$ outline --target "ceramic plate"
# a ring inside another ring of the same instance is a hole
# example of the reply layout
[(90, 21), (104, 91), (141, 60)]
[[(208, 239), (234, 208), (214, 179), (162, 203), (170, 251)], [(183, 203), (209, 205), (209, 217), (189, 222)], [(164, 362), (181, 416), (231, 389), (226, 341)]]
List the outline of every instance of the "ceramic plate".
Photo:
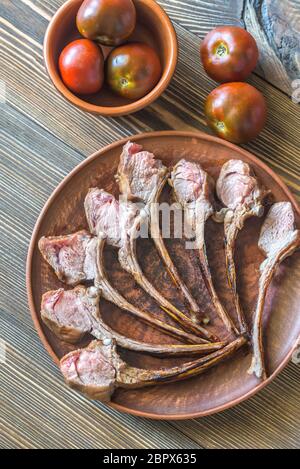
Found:
[[(246, 348), (241, 350), (232, 358), (200, 376), (178, 383), (135, 390), (117, 389), (110, 404), (118, 410), (145, 417), (161, 419), (180, 419), (200, 417), (226, 409), (248, 398), (270, 383), (289, 361), (300, 337), (300, 252), (284, 262), (278, 270), (269, 290), (265, 307), (265, 347), (269, 379), (263, 383), (247, 373), (251, 359), (250, 350)], [(98, 186), (117, 195), (118, 191), (114, 178), (122, 147), (127, 140), (122, 140), (109, 145), (85, 160), (66, 177), (51, 196), (41, 213), (34, 230), (30, 246), (27, 265), (27, 284), (30, 308), (34, 322), (41, 339), (47, 350), (56, 362), (66, 353), (72, 350), (71, 346), (60, 341), (45, 327), (40, 318), (40, 304), (43, 293), (63, 286), (38, 252), (38, 241), (42, 235), (52, 236), (71, 233), (87, 227), (83, 206), (85, 195), (90, 187)], [(138, 142), (169, 166), (173, 165), (182, 158), (198, 162), (216, 179), (222, 166), (228, 159), (237, 158), (250, 163), (261, 182), (272, 191), (273, 201), (290, 200), (294, 207), (299, 225), (299, 208), (290, 192), (280, 179), (262, 162), (241, 148), (202, 133), (174, 132), (167, 131), (134, 136), (131, 140)], [(236, 259), (238, 278), (238, 288), (245, 313), (250, 325), (258, 288), (259, 266), (263, 258), (257, 247), (258, 236), (263, 219), (249, 219), (237, 240)], [(222, 335), (222, 331), (213, 310), (201, 276), (196, 251), (186, 250), (184, 241), (167, 239), (166, 244), (183, 278), (187, 282), (205, 314), (212, 315), (213, 329)], [(223, 244), (223, 226), (208, 220), (206, 227), (206, 237), (209, 261), (218, 293), (229, 311), (234, 314), (231, 295), (227, 288)], [(106, 321), (120, 332), (130, 337), (155, 343), (172, 342), (171, 338), (162, 335), (106, 301), (101, 300), (101, 308)], [(183, 308), (182, 299), (173, 286), (150, 240), (138, 240), (138, 255), (144, 271), (155, 286), (177, 305)], [(109, 248), (105, 252), (106, 267), (111, 280), (126, 297), (159, 317), (164, 315), (148, 296), (137, 287), (131, 277), (120, 269), (115, 251)], [(141, 367), (159, 367), (175, 364), (174, 359), (160, 359), (125, 351), (121, 355), (132, 364)], [(170, 198), (170, 191), (167, 187), (162, 199)]]

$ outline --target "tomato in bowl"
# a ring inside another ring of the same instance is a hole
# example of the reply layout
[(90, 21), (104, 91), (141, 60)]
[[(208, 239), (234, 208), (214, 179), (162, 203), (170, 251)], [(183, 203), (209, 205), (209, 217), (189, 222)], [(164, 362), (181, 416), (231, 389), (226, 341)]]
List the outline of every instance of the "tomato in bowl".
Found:
[[(163, 9), (154, 0), (133, 0), (135, 6), (137, 17), (135, 30), (129, 38), (128, 42), (139, 42), (147, 44), (155, 50), (159, 57), (162, 69), (161, 76), (156, 85), (144, 97), (137, 99), (128, 99), (113, 92), (107, 84), (103, 85), (100, 93), (84, 95), (79, 95), (68, 88), (63, 81), (58, 67), (59, 57), (65, 46), (71, 42), (83, 37), (79, 33), (76, 23), (77, 14), (83, 0), (68, 0), (56, 13), (49, 24), (44, 41), (44, 56), (46, 67), (50, 77), (58, 91), (71, 103), (88, 112), (106, 116), (118, 116), (130, 114), (138, 111), (151, 104), (164, 92), (173, 76), (177, 64), (178, 54), (177, 36), (171, 21)], [(102, 47), (105, 60), (111, 49), (106, 47)]]

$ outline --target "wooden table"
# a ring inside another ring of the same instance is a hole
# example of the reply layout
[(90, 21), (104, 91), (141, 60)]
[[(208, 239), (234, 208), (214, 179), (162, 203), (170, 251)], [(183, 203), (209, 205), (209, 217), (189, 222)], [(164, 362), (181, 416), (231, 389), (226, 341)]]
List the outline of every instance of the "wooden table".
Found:
[(291, 364), (274, 383), (254, 398), (229, 411), (200, 420), (168, 423), (144, 420), (121, 414), (104, 405), (89, 401), (80, 395), (66, 389), (60, 374), (45, 351), (34, 329), (28, 309), (25, 288), (25, 263), (29, 239), (38, 214), (52, 191), (67, 173), (92, 152), (119, 138), (146, 131), (168, 129), (207, 130), (203, 113), (203, 99), (215, 85), (204, 73), (198, 58), (199, 38), (216, 24), (246, 24), (259, 41), (262, 56), (259, 68), (250, 80), (267, 98), (269, 109), (269, 122), (259, 139), (246, 147), (268, 164), (280, 175), (299, 199), (300, 195), (299, 173), (300, 159), (300, 106), (291, 101), (292, 80), (300, 77), (296, 56), (299, 45), (299, 1), (205, 0), (165, 0), (160, 2), (172, 19), (179, 37), (180, 59), (175, 77), (166, 93), (152, 106), (132, 116), (110, 119), (85, 114), (68, 103), (56, 92), (47, 75), (43, 64), (42, 43), (48, 22), (63, 0), (2, 0), (0, 8), (1, 45), (0, 49), (1, 107), (0, 169), (1, 181), (0, 213), (1, 287), (0, 340), (6, 344), (6, 361), (0, 365), (0, 417), (1, 427), (0, 446), (4, 448), (240, 448), (300, 448), (300, 367)]

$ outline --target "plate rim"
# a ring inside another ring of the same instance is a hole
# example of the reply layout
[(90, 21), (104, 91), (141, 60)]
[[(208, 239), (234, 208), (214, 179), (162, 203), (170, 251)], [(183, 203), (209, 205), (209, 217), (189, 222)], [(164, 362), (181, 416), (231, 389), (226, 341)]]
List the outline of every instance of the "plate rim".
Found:
[[(249, 151), (237, 145), (201, 131), (186, 131), (169, 130), (165, 131), (156, 131), (137, 134), (123, 138), (106, 145), (99, 150), (87, 157), (68, 173), (57, 186), (51, 194), (44, 205), (37, 219), (30, 239), (26, 263), (26, 287), (28, 303), (34, 326), (45, 349), (56, 364), (58, 365), (59, 361), (47, 338), (42, 329), (35, 306), (33, 298), (33, 292), (31, 276), (32, 272), (32, 264), (34, 251), (37, 244), (37, 236), (45, 214), (65, 185), (78, 173), (93, 160), (100, 157), (108, 151), (116, 147), (124, 145), (129, 140), (136, 142), (143, 139), (162, 137), (180, 137), (200, 139), (219, 144), (224, 146), (247, 157), (250, 161), (259, 166), (271, 176), (280, 187), (292, 203), (296, 212), (300, 215), (300, 207), (295, 197), (281, 178), (265, 163)], [(284, 358), (281, 363), (268, 379), (260, 383), (250, 391), (242, 396), (231, 400), (226, 403), (208, 410), (189, 413), (160, 414), (132, 409), (123, 405), (112, 402), (108, 403), (109, 406), (118, 411), (135, 416), (156, 420), (178, 421), (205, 417), (211, 415), (230, 409), (252, 397), (271, 383), (283, 370), (289, 363), (293, 354), (300, 342), (300, 333), (294, 345)]]

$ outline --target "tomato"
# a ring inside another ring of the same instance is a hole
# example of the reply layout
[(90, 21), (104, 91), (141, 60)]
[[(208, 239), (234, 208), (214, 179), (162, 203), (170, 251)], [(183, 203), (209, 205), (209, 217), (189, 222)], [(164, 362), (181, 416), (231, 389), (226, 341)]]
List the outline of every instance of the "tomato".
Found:
[(59, 59), (59, 68), (63, 82), (72, 91), (77, 94), (92, 94), (98, 92), (102, 87), (104, 79), (104, 60), (102, 51), (99, 46), (92, 41), (85, 39), (80, 39), (72, 42), (63, 49)]
[(95, 40), (104, 45), (111, 46), (117, 46), (126, 40), (132, 33), (135, 28), (136, 22), (136, 10), (132, 0), (85, 0), (82, 4), (78, 12), (76, 21), (79, 32), (85, 37), (89, 39)]
[(110, 54), (107, 61), (107, 70), (106, 74), (108, 83), (113, 91), (123, 97), (130, 99), (136, 100), (146, 95), (149, 91), (155, 87), (161, 76), (162, 71), (160, 61), (158, 56), (154, 49), (148, 45), (137, 43), (126, 44), (113, 50)]
[(239, 82), (233, 83), (223, 84), (211, 92), (206, 101), (205, 108), (205, 112), (208, 123), (218, 136), (235, 143), (245, 143), (255, 138), (261, 131), (265, 124), (267, 111), (265, 97), (255, 88), (247, 83)]
[(225, 26), (216, 28), (207, 34), (202, 43), (200, 48), (202, 62), (206, 72), (211, 78), (220, 83), (242, 81), (246, 79), (254, 69), (257, 63), (259, 54), (256, 42), (249, 32), (239, 27), (233, 26)]

